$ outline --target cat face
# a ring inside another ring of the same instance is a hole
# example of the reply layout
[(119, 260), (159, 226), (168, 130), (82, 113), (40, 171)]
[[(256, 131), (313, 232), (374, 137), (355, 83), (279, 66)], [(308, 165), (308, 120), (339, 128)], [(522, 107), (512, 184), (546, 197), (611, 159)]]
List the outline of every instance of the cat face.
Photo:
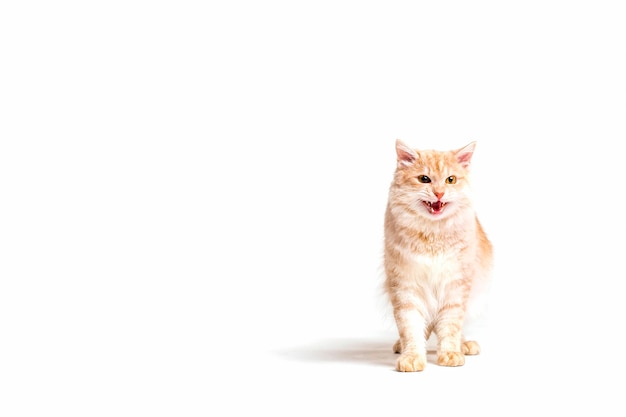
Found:
[(475, 141), (458, 150), (451, 151), (417, 150), (410, 148), (398, 140), (396, 144), (397, 160), (398, 164), (392, 189), (392, 194), (395, 203), (403, 205), (413, 213), (422, 217), (435, 220), (448, 217), (462, 209), (470, 206), (468, 177), (469, 167), (475, 144)]

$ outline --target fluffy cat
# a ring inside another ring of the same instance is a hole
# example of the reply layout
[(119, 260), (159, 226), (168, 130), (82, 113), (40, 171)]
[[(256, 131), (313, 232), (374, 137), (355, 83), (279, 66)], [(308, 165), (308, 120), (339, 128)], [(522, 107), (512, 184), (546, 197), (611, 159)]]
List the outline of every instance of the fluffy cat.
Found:
[(445, 151), (412, 149), (399, 140), (396, 140), (397, 166), (389, 191), (388, 203), (385, 215), (384, 242), (385, 289), (391, 303), (399, 337), (393, 348), (400, 355), (395, 368), (402, 372), (423, 371), (427, 361), (427, 343), (432, 331), (437, 338), (437, 363), (443, 366), (459, 366), (465, 364), (465, 355), (474, 355), (480, 352), (478, 342), (464, 339), (463, 328), (469, 302), (476, 297), (487, 285), (491, 273), (493, 253), (492, 245), (478, 220), (470, 198), (469, 169), (476, 142), (457, 150)]

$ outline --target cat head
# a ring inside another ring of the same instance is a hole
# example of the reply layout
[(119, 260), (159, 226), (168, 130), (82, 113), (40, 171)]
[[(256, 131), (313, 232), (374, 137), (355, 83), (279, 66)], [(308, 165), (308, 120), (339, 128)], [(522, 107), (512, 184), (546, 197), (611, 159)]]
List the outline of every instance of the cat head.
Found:
[(427, 150), (419, 150), (411, 148), (398, 139), (396, 142), (397, 166), (391, 189), (391, 196), (396, 204), (401, 204), (415, 214), (433, 220), (437, 220), (449, 217), (464, 209), (471, 208), (471, 202), (469, 194), (469, 175), (470, 165), (476, 142), (471, 143), (459, 149), (447, 151)]

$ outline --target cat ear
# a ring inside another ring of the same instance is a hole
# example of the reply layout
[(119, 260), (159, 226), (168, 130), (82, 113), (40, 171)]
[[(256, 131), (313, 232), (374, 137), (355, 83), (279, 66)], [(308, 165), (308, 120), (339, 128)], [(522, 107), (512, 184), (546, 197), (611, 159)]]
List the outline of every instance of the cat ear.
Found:
[(466, 169), (469, 168), (472, 156), (475, 148), (476, 142), (471, 142), (471, 143), (460, 149), (455, 152), (457, 160), (462, 167)]
[(396, 149), (398, 166), (409, 166), (413, 164), (417, 158), (416, 152), (398, 139), (396, 141)]

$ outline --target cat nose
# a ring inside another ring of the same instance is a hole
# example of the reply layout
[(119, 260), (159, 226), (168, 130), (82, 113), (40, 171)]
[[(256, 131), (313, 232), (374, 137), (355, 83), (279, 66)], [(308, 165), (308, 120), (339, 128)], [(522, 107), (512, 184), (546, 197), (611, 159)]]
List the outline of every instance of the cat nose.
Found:
[(441, 200), (442, 196), (443, 198), (444, 192), (437, 192), (435, 191), (434, 193), (438, 200)]

